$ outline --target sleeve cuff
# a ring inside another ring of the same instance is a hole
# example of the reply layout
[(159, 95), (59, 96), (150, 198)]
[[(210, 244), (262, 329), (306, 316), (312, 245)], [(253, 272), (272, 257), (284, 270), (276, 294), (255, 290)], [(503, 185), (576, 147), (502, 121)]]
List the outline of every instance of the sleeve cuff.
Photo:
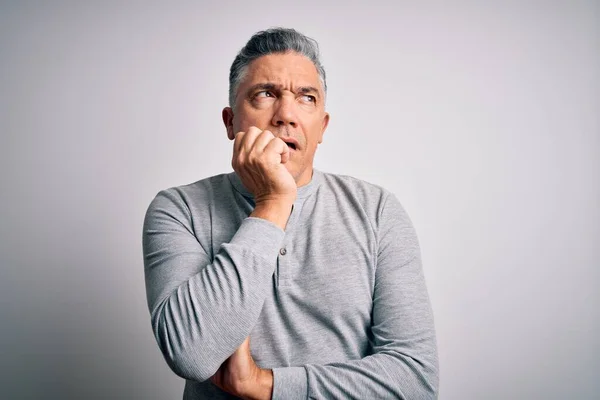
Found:
[(251, 249), (256, 253), (265, 256), (273, 254), (276, 258), (280, 246), (284, 239), (285, 233), (281, 228), (271, 222), (264, 219), (252, 217), (249, 217), (244, 220), (229, 243)]
[(308, 396), (308, 386), (307, 373), (304, 367), (289, 367), (285, 368), (272, 368), (274, 378), (272, 400), (306, 400)]

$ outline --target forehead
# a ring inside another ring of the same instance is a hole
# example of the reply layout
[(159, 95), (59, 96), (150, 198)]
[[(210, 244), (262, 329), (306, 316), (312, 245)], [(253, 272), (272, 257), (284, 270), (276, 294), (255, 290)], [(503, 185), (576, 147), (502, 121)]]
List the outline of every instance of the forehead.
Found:
[(242, 86), (250, 85), (261, 82), (269, 82), (283, 85), (306, 86), (308, 85), (321, 88), (319, 75), (317, 69), (310, 59), (304, 56), (294, 52), (286, 52), (262, 56), (254, 60), (249, 64), (247, 72), (242, 82)]

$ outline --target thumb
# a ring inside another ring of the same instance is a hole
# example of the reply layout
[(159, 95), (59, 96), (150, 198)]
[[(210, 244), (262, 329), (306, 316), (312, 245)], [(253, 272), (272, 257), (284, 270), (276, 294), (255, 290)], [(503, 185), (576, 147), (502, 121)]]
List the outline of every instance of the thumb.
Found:
[(247, 353), (249, 354), (250, 352), (250, 340), (248, 336), (241, 345), (236, 349), (232, 355), (233, 356), (240, 356)]
[(240, 346), (239, 349), (245, 351), (250, 352), (250, 337), (248, 336)]
[(281, 163), (286, 163), (289, 161), (290, 155), (290, 151), (287, 145), (283, 148), (283, 152), (281, 154)]

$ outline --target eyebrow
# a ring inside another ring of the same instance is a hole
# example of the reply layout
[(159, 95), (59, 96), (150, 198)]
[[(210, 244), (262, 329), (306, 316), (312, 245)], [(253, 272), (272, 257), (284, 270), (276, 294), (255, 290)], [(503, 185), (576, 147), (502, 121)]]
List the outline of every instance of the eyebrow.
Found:
[[(281, 88), (281, 86), (273, 83), (267, 82), (265, 83), (259, 83), (252, 86), (247, 90), (249, 94), (253, 93), (258, 90), (276, 90)], [(310, 86), (302, 86), (295, 88), (297, 92), (305, 94), (310, 93), (319, 96), (319, 91), (316, 87)]]
[(277, 88), (277, 85), (276, 85), (272, 83), (259, 83), (252, 86), (248, 89), (248, 93), (252, 93), (259, 89), (264, 90), (272, 90)]
[(313, 93), (318, 95), (319, 93), (318, 89), (314, 87), (310, 86), (303, 86), (297, 88), (297, 91), (301, 93)]

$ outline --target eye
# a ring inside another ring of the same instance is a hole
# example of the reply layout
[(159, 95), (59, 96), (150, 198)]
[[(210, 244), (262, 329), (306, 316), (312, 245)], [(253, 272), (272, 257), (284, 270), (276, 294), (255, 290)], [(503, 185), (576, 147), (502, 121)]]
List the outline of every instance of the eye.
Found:
[(311, 95), (303, 95), (302, 98), (302, 100), (307, 102), (310, 103), (315, 103), (316, 101), (316, 97)]
[(271, 92), (267, 91), (259, 91), (261, 92), (257, 92), (254, 97), (257, 98), (273, 97), (273, 94)]

